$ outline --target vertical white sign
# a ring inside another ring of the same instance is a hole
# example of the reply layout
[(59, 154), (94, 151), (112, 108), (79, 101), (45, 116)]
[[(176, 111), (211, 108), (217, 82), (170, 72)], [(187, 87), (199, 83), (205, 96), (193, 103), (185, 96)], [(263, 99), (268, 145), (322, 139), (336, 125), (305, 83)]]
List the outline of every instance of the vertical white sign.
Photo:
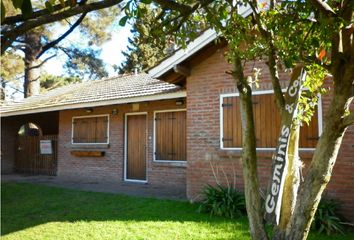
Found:
[(285, 97), (286, 101), (285, 108), (285, 115), (282, 123), (280, 136), (278, 140), (278, 145), (272, 159), (272, 172), (270, 181), (268, 187), (265, 202), (265, 219), (270, 223), (279, 224), (284, 184), (287, 173), (288, 153), (289, 136), (293, 123), (293, 121), (297, 114), (298, 105), (301, 92), (301, 88), (302, 84), (306, 77), (306, 71), (301, 67), (294, 68), (294, 69), (291, 81)]

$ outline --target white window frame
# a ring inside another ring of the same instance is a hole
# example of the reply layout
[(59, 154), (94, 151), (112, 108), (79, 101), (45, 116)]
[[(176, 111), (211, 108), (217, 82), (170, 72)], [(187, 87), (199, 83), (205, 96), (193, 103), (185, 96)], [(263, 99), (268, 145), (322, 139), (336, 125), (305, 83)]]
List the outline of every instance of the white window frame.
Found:
[[(109, 144), (110, 134), (109, 136), (110, 119), (110, 115), (108, 114), (102, 114), (98, 115), (92, 115), (80, 116), (76, 116), (72, 117), (72, 123), (71, 140), (71, 144), (76, 145), (100, 145), (104, 144), (105, 145)], [(74, 120), (76, 119), (89, 118), (93, 118), (95, 117), (107, 117), (107, 142), (103, 143), (75, 143), (74, 140)]]
[(185, 108), (183, 109), (176, 109), (162, 110), (154, 111), (153, 122), (154, 122), (153, 127), (153, 162), (162, 163), (184, 163), (188, 160), (187, 159), (183, 160), (156, 160), (156, 124), (156, 119), (155, 121), (156, 115), (157, 113), (170, 112), (176, 112), (185, 111), (187, 114), (187, 110)]
[[(220, 126), (219, 124), (220, 130), (220, 149), (223, 150), (242, 150), (242, 147), (225, 147), (224, 148), (222, 138), (223, 140), (223, 109), (222, 105), (224, 97), (239, 97), (240, 93), (229, 93), (225, 94), (220, 94), (219, 102), (220, 114)], [(321, 95), (319, 95), (318, 104), (318, 110), (317, 108), (318, 114), (318, 137), (320, 137), (322, 133), (322, 100)], [(253, 95), (257, 95), (274, 94), (274, 90), (262, 90), (260, 91), (256, 91), (251, 94)], [(269, 151), (273, 151), (277, 148), (258, 148), (257, 146), (256, 150), (258, 150), (263, 151), (261, 150)], [(316, 149), (314, 148), (299, 148), (299, 150), (304, 151), (312, 151)], [(286, 89), (282, 89), (283, 92), (286, 92)]]
[(128, 116), (137, 115), (145, 115), (146, 117), (146, 144), (148, 147), (148, 113), (146, 112), (133, 112), (129, 113), (126, 113), (124, 119), (124, 180), (125, 182), (144, 183), (148, 183), (148, 150), (147, 146), (145, 149), (145, 153), (146, 169), (145, 167), (146, 175), (146, 180), (132, 179), (127, 178), (127, 160), (128, 162), (127, 155), (127, 150), (128, 142), (127, 135), (128, 137), (127, 129), (128, 123), (127, 125)]

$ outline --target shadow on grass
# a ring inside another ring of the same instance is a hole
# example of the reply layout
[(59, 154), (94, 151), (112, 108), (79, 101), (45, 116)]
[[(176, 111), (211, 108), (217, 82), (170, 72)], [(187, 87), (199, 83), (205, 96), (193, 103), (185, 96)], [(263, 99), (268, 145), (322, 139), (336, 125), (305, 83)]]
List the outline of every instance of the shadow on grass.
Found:
[[(55, 229), (57, 233), (61, 231), (67, 234), (63, 238), (69, 234), (75, 234), (79, 236), (73, 239), (82, 239), (81, 235), (88, 231), (87, 236), (91, 239), (96, 230), (102, 226), (107, 227), (107, 225), (86, 224), (85, 222), (104, 222), (117, 221), (125, 223), (118, 226), (126, 228), (125, 234), (133, 234), (119, 239), (145, 239), (144, 234), (161, 234), (158, 239), (164, 239), (164, 230), (172, 232), (171, 238), (174, 233), (179, 234), (180, 239), (249, 239), (248, 222), (246, 217), (234, 220), (218, 217), (211, 217), (207, 214), (197, 214), (197, 205), (186, 202), (137, 197), (106, 193), (88, 192), (24, 183), (3, 183), (1, 191), (1, 236), (15, 233), (11, 240), (20, 237), (15, 232), (52, 222), (71, 223), (84, 222), (84, 232), (77, 233), (76, 224), (69, 231), (66, 226), (61, 229)], [(339, 235), (328, 236), (311, 232), (308, 240), (354, 239), (354, 234), (350, 233), (346, 236)], [(107, 231), (118, 231), (114, 222), (113, 230), (111, 225)], [(134, 235), (134, 231), (141, 231), (138, 236)], [(47, 226), (38, 231), (48, 231)], [(180, 228), (184, 228), (185, 232), (180, 234)], [(139, 225), (131, 226), (132, 222)], [(173, 230), (167, 229), (173, 225)], [(36, 234), (36, 230), (30, 234)], [(204, 234), (203, 237), (197, 234)], [(116, 236), (110, 239), (117, 239)], [(93, 227), (97, 229), (88, 229)]]
[[(133, 197), (115, 194), (90, 192), (78, 191), (32, 184), (22, 183), (4, 183), (1, 190), (2, 194), (1, 205), (2, 209), (1, 224), (1, 235), (4, 235), (39, 225), (50, 222), (103, 221), (145, 221), (200, 222), (213, 224), (213, 228), (222, 228), (231, 223), (236, 221), (223, 218), (211, 217), (206, 214), (201, 214), (197, 213), (197, 205), (186, 202)], [(248, 227), (247, 218), (237, 219), (241, 231), (248, 235)]]

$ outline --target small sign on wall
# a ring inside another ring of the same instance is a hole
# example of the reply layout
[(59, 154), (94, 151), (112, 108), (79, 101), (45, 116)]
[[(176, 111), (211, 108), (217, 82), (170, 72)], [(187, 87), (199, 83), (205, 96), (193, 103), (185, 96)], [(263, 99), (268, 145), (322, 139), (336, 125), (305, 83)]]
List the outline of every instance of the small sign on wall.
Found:
[(52, 148), (52, 141), (50, 140), (40, 140), (40, 154), (51, 154), (53, 153)]

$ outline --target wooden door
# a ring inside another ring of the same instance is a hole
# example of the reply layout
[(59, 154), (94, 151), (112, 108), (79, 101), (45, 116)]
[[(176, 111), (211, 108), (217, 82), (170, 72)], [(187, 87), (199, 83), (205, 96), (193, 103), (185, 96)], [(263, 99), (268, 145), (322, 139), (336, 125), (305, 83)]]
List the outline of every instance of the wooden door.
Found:
[[(44, 136), (18, 136), (17, 139), (15, 161), (15, 172), (31, 174), (36, 175), (40, 174), (47, 175), (56, 175), (57, 157), (57, 135), (48, 135)], [(40, 140), (50, 140), (52, 147), (52, 154), (41, 154), (40, 149)]]
[(147, 143), (146, 135), (146, 117), (145, 113), (140, 115), (127, 115), (126, 118), (126, 180), (131, 180), (146, 181), (146, 141)]

